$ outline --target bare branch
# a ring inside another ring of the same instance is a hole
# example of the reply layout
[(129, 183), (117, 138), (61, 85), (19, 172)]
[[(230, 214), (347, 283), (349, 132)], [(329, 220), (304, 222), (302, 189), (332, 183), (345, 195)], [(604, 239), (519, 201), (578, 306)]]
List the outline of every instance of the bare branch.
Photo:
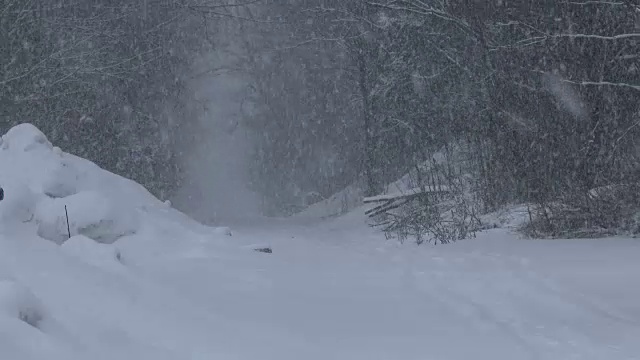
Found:
[(622, 2), (606, 1), (599, 1), (593, 0), (595, 1), (585, 1), (581, 2), (573, 1), (569, 1), (565, 2), (566, 4), (575, 5), (624, 5), (626, 4)]
[[(573, 84), (581, 86), (611, 86), (629, 88), (635, 90), (640, 91), (640, 85), (636, 85), (632, 84), (618, 82), (604, 81), (579, 81), (567, 79), (558, 79), (562, 82)], [(546, 75), (549, 73), (541, 70), (530, 70), (533, 72)]]

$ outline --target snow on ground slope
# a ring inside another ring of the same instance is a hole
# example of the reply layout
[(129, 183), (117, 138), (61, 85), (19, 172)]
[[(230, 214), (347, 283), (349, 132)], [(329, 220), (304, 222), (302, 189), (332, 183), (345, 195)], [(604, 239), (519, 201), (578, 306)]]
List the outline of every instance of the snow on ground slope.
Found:
[[(3, 137), (0, 164), (6, 171), (0, 172), (0, 182), (6, 189), (6, 200), (0, 203), (0, 359), (18, 360), (137, 359), (323, 359), (455, 360), (460, 359), (598, 359), (607, 360), (640, 359), (640, 283), (640, 242), (633, 239), (525, 241), (503, 229), (490, 230), (475, 239), (446, 246), (402, 246), (386, 240), (365, 225), (362, 208), (327, 222), (306, 217), (286, 220), (257, 219), (235, 226), (231, 237), (224, 230), (203, 227), (163, 204), (138, 185), (99, 169), (90, 163), (54, 149), (35, 128), (24, 125)], [(67, 241), (58, 221), (60, 207), (66, 205), (72, 217), (72, 238)], [(271, 255), (252, 250), (265, 245), (274, 249)]]
[(342, 190), (329, 197), (307, 207), (300, 212), (294, 215), (294, 217), (301, 218), (311, 218), (315, 219), (322, 218), (328, 218), (340, 216), (362, 205), (362, 201), (364, 197), (364, 186), (361, 181), (357, 181)]
[[(363, 205), (363, 200), (365, 197), (365, 190), (366, 186), (364, 178), (360, 178), (351, 184), (330, 197), (317, 202), (309, 206), (293, 216), (300, 218), (330, 218), (343, 215)], [(463, 144), (451, 143), (434, 153), (434, 154), (420, 165), (421, 172), (432, 175), (431, 173), (435, 166), (447, 168), (452, 167), (464, 173), (468, 167), (468, 151)], [(422, 185), (418, 183), (418, 178), (415, 170), (411, 170), (398, 179), (387, 185), (379, 196), (405, 194), (414, 192)], [(437, 186), (446, 186), (439, 181)]]

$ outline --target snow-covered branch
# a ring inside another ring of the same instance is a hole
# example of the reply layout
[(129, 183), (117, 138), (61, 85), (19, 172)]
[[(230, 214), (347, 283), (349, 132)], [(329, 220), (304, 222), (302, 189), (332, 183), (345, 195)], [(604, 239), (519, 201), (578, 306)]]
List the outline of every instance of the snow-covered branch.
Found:
[[(640, 91), (640, 85), (626, 83), (622, 82), (604, 81), (586, 81), (566, 79), (559, 79), (559, 81), (566, 83), (582, 86), (611, 86), (616, 87), (627, 88), (635, 90)], [(550, 73), (540, 70), (530, 70), (533, 72), (547, 76)]]
[(567, 1), (566, 4), (577, 5), (625, 5), (625, 3), (623, 2), (609, 1), (602, 1), (594, 0), (592, 1)]
[(420, 16), (434, 17), (453, 24), (462, 31), (468, 33), (472, 33), (471, 28), (464, 20), (452, 15), (443, 9), (436, 8), (422, 1), (416, 0), (392, 0), (387, 2), (373, 1), (365, 1), (368, 5), (376, 8), (407, 13)]

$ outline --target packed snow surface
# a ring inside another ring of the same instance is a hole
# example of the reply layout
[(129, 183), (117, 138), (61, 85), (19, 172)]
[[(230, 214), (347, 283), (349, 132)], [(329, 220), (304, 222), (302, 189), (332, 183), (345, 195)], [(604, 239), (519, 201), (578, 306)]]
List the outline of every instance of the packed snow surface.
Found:
[[(211, 228), (194, 222), (148, 193), (143, 187), (54, 148), (38, 130), (24, 123), (3, 136), (0, 154), (0, 184), (5, 188), (6, 199), (0, 203), (0, 360), (161, 359), (323, 359), (455, 360), (482, 359), (591, 359), (614, 360), (640, 359), (640, 240), (618, 238), (598, 240), (524, 240), (502, 228), (481, 233), (478, 238), (446, 246), (418, 246), (387, 241), (365, 225), (362, 208), (334, 220), (321, 221), (308, 217), (285, 220), (254, 219), (225, 228)], [(65, 204), (69, 214), (71, 238), (67, 235)], [(271, 255), (253, 250), (270, 246)]]

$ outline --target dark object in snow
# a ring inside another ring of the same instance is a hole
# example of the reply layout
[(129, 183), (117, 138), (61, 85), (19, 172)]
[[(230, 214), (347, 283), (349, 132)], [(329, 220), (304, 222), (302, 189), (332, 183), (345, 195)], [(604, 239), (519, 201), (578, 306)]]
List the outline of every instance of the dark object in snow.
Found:
[(70, 230), (69, 219), (68, 214), (67, 207), (65, 204), (65, 212), (67, 227), (68, 233), (68, 237), (70, 240), (71, 235)]
[(2, 187), (0, 187), (0, 201), (4, 200), (4, 191)]
[(267, 253), (271, 254), (272, 253), (272, 249), (268, 247), (264, 248), (258, 248), (253, 250), (260, 252)]

